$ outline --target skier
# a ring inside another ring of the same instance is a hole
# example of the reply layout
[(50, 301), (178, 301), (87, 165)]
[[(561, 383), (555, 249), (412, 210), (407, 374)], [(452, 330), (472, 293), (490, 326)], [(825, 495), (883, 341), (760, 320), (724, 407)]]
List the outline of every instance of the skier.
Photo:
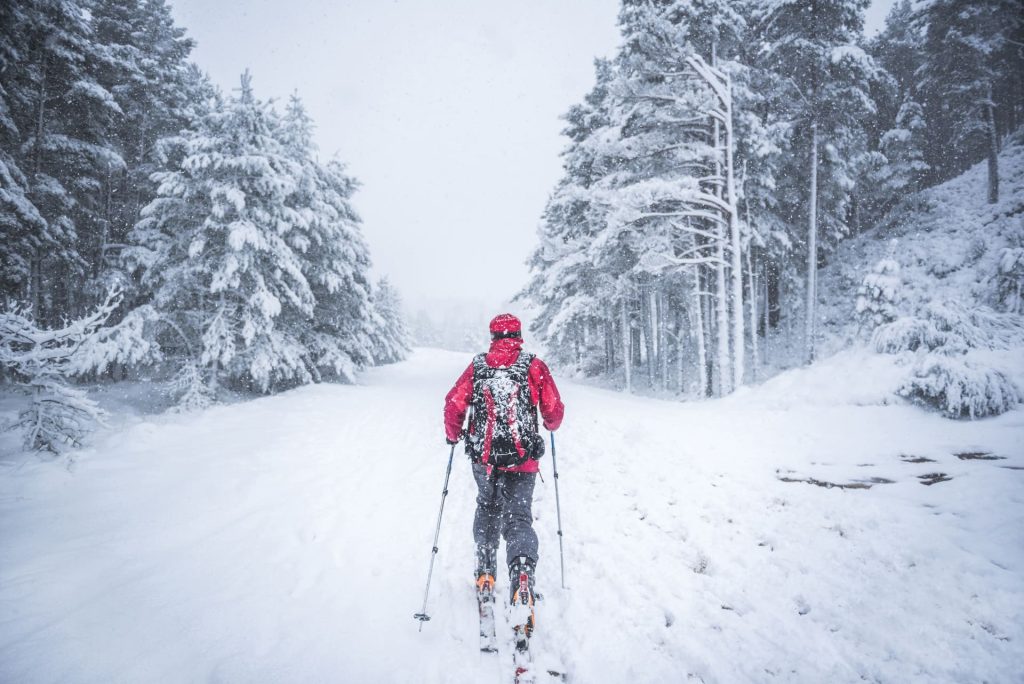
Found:
[(497, 548), (502, 535), (506, 542), (506, 559), (509, 571), (511, 604), (525, 608), (524, 623), (515, 630), (527, 639), (533, 631), (534, 574), (538, 558), (538, 538), (532, 526), (532, 497), (539, 466), (538, 459), (544, 454), (544, 441), (538, 431), (537, 410), (539, 406), (545, 429), (555, 431), (562, 422), (564, 407), (547, 365), (534, 355), (522, 351), (521, 321), (511, 314), (501, 314), (490, 322), (491, 343), (488, 353), (477, 355), (446, 396), (444, 416), (447, 443), (452, 446), (460, 440), (465, 414), (470, 413), (466, 433), (466, 451), (471, 460), (478, 491), (473, 533), (476, 546), (476, 581), (479, 594), (489, 596), (493, 593), (497, 564)]

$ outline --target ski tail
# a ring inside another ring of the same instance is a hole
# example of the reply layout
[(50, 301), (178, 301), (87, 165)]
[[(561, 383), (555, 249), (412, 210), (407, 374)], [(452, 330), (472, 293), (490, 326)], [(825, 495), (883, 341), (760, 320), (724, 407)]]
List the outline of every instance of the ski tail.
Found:
[(527, 572), (520, 572), (512, 596), (512, 617), (516, 640), (517, 650), (527, 650), (530, 638), (534, 632), (536, 621), (533, 592), (530, 586), (530, 579)]

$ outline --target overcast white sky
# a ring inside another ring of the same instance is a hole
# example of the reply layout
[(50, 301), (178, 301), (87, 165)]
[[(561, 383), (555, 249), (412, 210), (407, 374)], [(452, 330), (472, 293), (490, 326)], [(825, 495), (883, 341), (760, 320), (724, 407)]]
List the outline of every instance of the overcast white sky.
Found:
[[(591, 88), (593, 58), (612, 54), (617, 44), (618, 0), (520, 0), (513, 2), (462, 0), (172, 0), (176, 18), (199, 43), (193, 57), (223, 89), (235, 88), (242, 70), (251, 69), (257, 96), (282, 99), (297, 89), (317, 124), (317, 140), (323, 157), (337, 153), (363, 185), (355, 198), (377, 273), (388, 275), (412, 308), (437, 300), (472, 301), (494, 308), (514, 294), (527, 280), (524, 262), (536, 241), (535, 229), (548, 194), (560, 175), (561, 114)], [(893, 0), (874, 0), (868, 18), (869, 33), (878, 29)]]

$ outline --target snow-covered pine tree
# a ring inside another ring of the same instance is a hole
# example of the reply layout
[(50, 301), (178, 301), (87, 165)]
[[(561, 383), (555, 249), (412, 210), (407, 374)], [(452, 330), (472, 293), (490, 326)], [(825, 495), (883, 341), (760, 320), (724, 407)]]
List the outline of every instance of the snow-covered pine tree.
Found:
[(885, 157), (887, 163), (880, 173), (875, 179), (884, 194), (898, 200), (922, 188), (929, 168), (924, 159), (924, 140), (926, 136), (926, 126), (921, 105), (909, 99), (903, 102), (897, 114), (895, 127), (884, 134), (880, 142), (879, 150)]
[(114, 282), (128, 293), (134, 284), (119, 256), (127, 241), (128, 233), (139, 219), (140, 209), (155, 196), (156, 185), (149, 176), (160, 168), (157, 141), (188, 126), (198, 110), (211, 95), (202, 79), (187, 60), (195, 42), (185, 36), (185, 30), (175, 24), (166, 0), (93, 0), (90, 11), (99, 55), (98, 79), (112, 94), (122, 113), (112, 128), (112, 142), (126, 163), (123, 169), (108, 167), (101, 180), (101, 221), (98, 229), (86, 237), (82, 250), (88, 262), (93, 289), (104, 289)]
[(261, 391), (311, 380), (313, 362), (299, 331), (278, 322), (295, 317), (312, 317), (315, 303), (297, 246), (303, 239), (304, 219), (288, 201), (299, 183), (303, 168), (288, 155), (277, 136), (279, 126), (273, 109), (253, 95), (249, 73), (243, 74), (239, 91), (200, 119), (196, 128), (183, 131), (171, 169), (153, 175), (159, 184), (156, 198), (146, 206), (132, 236), (146, 269), (142, 283), (153, 292), (153, 303), (158, 312), (188, 336), (202, 366), (211, 370), (214, 383), (222, 377)]
[[(104, 59), (90, 23), (90, 5), (82, 0), (20, 0), (0, 8), (0, 100), (0, 134), (8, 173), (14, 181), (0, 210), (6, 211), (0, 226), (22, 225), (5, 245), (6, 258), (20, 270), (28, 263), (28, 273), (15, 274), (20, 300), (29, 302), (31, 314), (43, 323), (55, 324), (65, 316), (81, 311), (87, 304), (75, 284), (86, 268), (79, 242), (101, 225), (101, 207), (97, 191), (106, 168), (123, 168), (124, 162), (110, 143), (110, 130), (121, 111), (112, 94), (98, 81), (98, 70)], [(12, 206), (30, 222), (26, 226), (10, 213)]]
[(886, 131), (896, 127), (894, 124), (901, 106), (908, 101), (917, 101), (917, 72), (922, 60), (922, 34), (915, 20), (915, 11), (910, 0), (898, 0), (891, 8), (886, 18), (883, 30), (867, 43), (867, 49), (883, 71), (873, 86), (872, 95), (878, 109), (873, 122), (869, 127), (870, 147), (877, 148), (880, 138)]
[[(0, 291), (5, 293), (26, 292), (32, 271), (32, 257), (38, 245), (38, 236), (45, 231), (47, 223), (28, 195), (29, 181), (18, 165), (18, 160), (6, 151), (11, 139), (16, 139), (16, 130), (8, 112), (0, 107)], [(4, 94), (0, 92), (0, 100)]]
[[(789, 147), (790, 126), (779, 114), (787, 110), (781, 94), (785, 92), (778, 75), (766, 69), (746, 66), (739, 70), (733, 70), (734, 113), (736, 136), (736, 163), (739, 170), (740, 211), (745, 229), (746, 247), (744, 251), (749, 260), (748, 281), (752, 293), (748, 296), (752, 316), (750, 325), (751, 353), (755, 374), (762, 357), (768, 362), (772, 351), (770, 332), (779, 325), (781, 306), (780, 288), (781, 274), (788, 271), (793, 257), (792, 229), (788, 221), (785, 202), (780, 201), (779, 179), (784, 171)], [(753, 48), (746, 46), (737, 59), (745, 63), (757, 63), (749, 54)]]
[(875, 225), (891, 209), (898, 203), (923, 188), (929, 171), (924, 152), (927, 135), (922, 105), (908, 98), (901, 106), (892, 127), (883, 133), (877, 143), (877, 149), (861, 155), (861, 174), (858, 179), (857, 200), (858, 227), (866, 228)]
[(869, 55), (860, 46), (867, 0), (811, 0), (804, 2), (765, 0), (755, 13), (758, 65), (777, 74), (787, 90), (787, 110), (783, 115), (791, 127), (791, 155), (782, 179), (800, 184), (786, 188), (786, 211), (793, 222), (803, 215), (806, 227), (803, 237), (794, 236), (794, 244), (803, 244), (806, 263), (803, 357), (808, 364), (815, 358), (817, 307), (817, 273), (820, 254), (819, 236), (832, 241), (847, 232), (847, 209), (853, 182), (853, 165), (864, 146), (863, 118), (875, 112), (869, 89), (877, 68)]
[(99, 307), (86, 316), (58, 329), (41, 328), (23, 310), (13, 309), (0, 313), (0, 365), (14, 377), (15, 383), (30, 397), (30, 404), (7, 429), (21, 429), (24, 436), (23, 443), (26, 450), (60, 454), (68, 448), (80, 446), (83, 438), (95, 428), (103, 413), (96, 403), (88, 398), (84, 390), (71, 386), (67, 380), (73, 371), (74, 357), (104, 323), (120, 302), (119, 294), (110, 293)]
[[(988, 202), (997, 203), (999, 195), (998, 151), (1000, 134), (1018, 127), (1022, 103), (1020, 74), (1024, 72), (1024, 17), (1019, 0), (934, 0), (922, 7), (918, 18), (925, 31), (923, 63), (918, 71), (919, 86), (930, 128), (929, 162), (938, 172), (938, 181), (947, 178), (982, 159), (988, 159)], [(955, 154), (948, 154), (951, 146)]]
[[(889, 120), (893, 119), (900, 103), (916, 92), (917, 80), (916, 73), (922, 61), (922, 35), (915, 21), (915, 12), (911, 0), (898, 0), (892, 6), (886, 18), (883, 30), (869, 42), (869, 50), (877, 62), (893, 80), (895, 85), (894, 96), (891, 102), (886, 103), (889, 107)], [(883, 103), (878, 103), (881, 110)]]
[(373, 360), (377, 365), (393, 363), (404, 360), (411, 350), (410, 336), (403, 311), (401, 299), (398, 293), (386, 278), (381, 278), (374, 288), (371, 299), (374, 313), (373, 350)]
[[(741, 380), (743, 347), (742, 270), (737, 212), (732, 210), (739, 191), (729, 180), (730, 129), (728, 76), (707, 64), (713, 55), (735, 54), (744, 19), (728, 3), (715, 1), (625, 1), (620, 12), (623, 45), (613, 62), (598, 62), (597, 84), (584, 103), (567, 114), (565, 172), (546, 207), (538, 249), (530, 262), (534, 275), (525, 293), (540, 306), (533, 327), (564, 362), (587, 374), (621, 371), (627, 390), (633, 387), (636, 369), (643, 371), (648, 385), (663, 390), (674, 384), (677, 392), (697, 384), (699, 393), (709, 392), (712, 378), (720, 392)], [(683, 368), (695, 363), (699, 381), (686, 382)], [(705, 342), (714, 342), (716, 363), (709, 365)], [(736, 63), (720, 59), (727, 74), (738, 70)]]
[[(624, 42), (616, 61), (617, 77), (613, 84), (613, 120), (619, 126), (618, 155), (624, 162), (601, 188), (610, 207), (609, 230), (627, 234), (637, 261), (628, 274), (637, 287), (636, 297), (648, 379), (653, 382), (658, 357), (661, 322), (655, 322), (658, 299), (664, 297), (663, 280), (692, 270), (694, 291), (700, 292), (701, 268), (712, 268), (714, 301), (699, 304), (715, 314), (716, 326), (711, 327), (712, 316), (701, 316), (706, 337), (716, 342), (713, 383), (717, 394), (729, 392), (735, 379), (733, 367), (741, 361), (730, 354), (731, 322), (742, 324), (742, 294), (729, 289), (727, 274), (738, 248), (730, 239), (731, 220), (735, 220), (728, 182), (727, 139), (731, 126), (727, 103), (715, 88), (720, 77), (697, 50), (703, 46), (712, 56), (729, 52), (727, 45), (736, 43), (743, 21), (727, 2), (624, 2), (620, 18)], [(730, 294), (738, 301), (730, 318)], [(741, 354), (743, 340), (732, 340)]]
[(893, 239), (888, 255), (876, 264), (870, 273), (865, 276), (857, 292), (855, 310), (861, 322), (861, 328), (870, 331), (881, 325), (895, 320), (900, 316), (899, 307), (901, 285), (900, 266), (895, 257), (896, 243)]
[(174, 410), (181, 412), (189, 412), (200, 411), (212, 405), (216, 400), (215, 390), (210, 381), (210, 369), (202, 367), (195, 359), (188, 359), (180, 368), (169, 383), (168, 389), (176, 401)]
[(357, 370), (373, 363), (375, 325), (371, 300), (369, 251), (360, 229), (361, 220), (350, 202), (358, 184), (337, 160), (322, 164), (314, 160), (315, 146), (312, 140), (313, 124), (300, 99), (293, 94), (283, 116), (279, 132), (285, 152), (298, 168), (297, 184), (287, 201), (298, 218), (297, 229), (290, 238), (292, 247), (299, 259), (301, 272), (309, 283), (314, 302), (313, 316), (289, 321), (289, 327), (299, 331), (299, 339), (309, 353), (314, 377), (328, 376), (351, 382)]
[(604, 153), (609, 132), (608, 108), (609, 96), (607, 85), (612, 76), (612, 66), (607, 60), (595, 60), (595, 86), (581, 104), (573, 106), (564, 117), (567, 123), (562, 133), (571, 141), (562, 154), (564, 174), (548, 202), (538, 231), (540, 244), (529, 260), (532, 276), (521, 296), (530, 298), (538, 308), (531, 329), (550, 350), (553, 361), (578, 371), (591, 364), (576, 356), (577, 340), (589, 331), (591, 339), (599, 335), (603, 338), (603, 371), (611, 373), (616, 366), (614, 349), (618, 339), (612, 329), (619, 315), (613, 296), (612, 273), (602, 279), (590, 252), (593, 241), (604, 222), (605, 209), (593, 202), (589, 194), (591, 187), (611, 168), (611, 161)]

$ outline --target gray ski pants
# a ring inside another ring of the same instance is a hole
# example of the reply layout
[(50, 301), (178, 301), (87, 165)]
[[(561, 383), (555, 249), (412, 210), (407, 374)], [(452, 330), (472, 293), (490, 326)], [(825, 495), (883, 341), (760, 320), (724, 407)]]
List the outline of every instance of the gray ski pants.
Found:
[(473, 463), (473, 472), (478, 488), (477, 505), (473, 529), (474, 539), (477, 545), (496, 549), (502, 535), (506, 542), (506, 557), (508, 565), (518, 556), (526, 556), (536, 564), (538, 560), (538, 538), (532, 526), (532, 500), (536, 477), (535, 473), (498, 472), (488, 479), (486, 466)]

